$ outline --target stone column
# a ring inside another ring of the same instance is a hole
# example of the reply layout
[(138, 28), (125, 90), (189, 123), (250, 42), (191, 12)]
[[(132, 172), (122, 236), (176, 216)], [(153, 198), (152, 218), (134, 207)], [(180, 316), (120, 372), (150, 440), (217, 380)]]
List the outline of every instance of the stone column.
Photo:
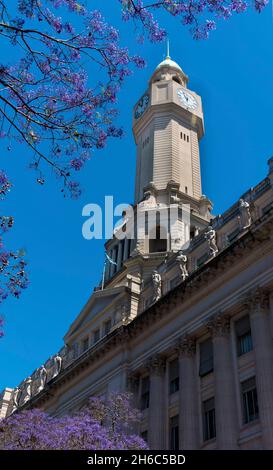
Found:
[(252, 335), (254, 352), (256, 361), (256, 381), (258, 400), (259, 414), (262, 430), (262, 436), (264, 449), (273, 449), (273, 348), (269, 318), (269, 303), (268, 294), (259, 288), (250, 293), (248, 297), (249, 301), (251, 329)]
[(179, 360), (179, 381), (180, 379), (179, 390), (179, 448), (184, 450), (199, 449), (199, 436), (198, 431), (199, 427), (198, 418), (198, 400), (197, 385), (196, 354), (195, 338), (186, 335), (180, 339), (178, 346)]
[(164, 450), (166, 447), (166, 413), (167, 407), (164, 382), (165, 376), (165, 361), (158, 354), (150, 359), (147, 365), (150, 375), (150, 391), (148, 423), (148, 438), (149, 448), (152, 449)]
[(273, 293), (272, 291), (269, 295), (269, 317), (271, 332), (271, 336), (273, 340)]
[(210, 320), (208, 324), (208, 329), (212, 335), (213, 341), (214, 371), (215, 402), (216, 435), (217, 447), (219, 450), (232, 449), (238, 449), (238, 412), (236, 404), (235, 382), (234, 371), (232, 361), (230, 334), (230, 320), (228, 316), (224, 315), (217, 315)]
[(123, 260), (124, 262), (127, 258), (128, 260), (129, 255), (128, 251), (129, 247), (129, 241), (127, 237), (125, 237), (124, 242), (124, 249)]
[[(132, 373), (127, 376), (127, 388), (128, 392), (131, 394), (131, 404), (133, 408), (140, 408), (139, 397), (139, 392), (140, 378), (139, 374), (137, 372), (133, 373)], [(140, 430), (140, 423), (137, 422), (131, 425), (131, 427), (132, 433), (139, 434)]]

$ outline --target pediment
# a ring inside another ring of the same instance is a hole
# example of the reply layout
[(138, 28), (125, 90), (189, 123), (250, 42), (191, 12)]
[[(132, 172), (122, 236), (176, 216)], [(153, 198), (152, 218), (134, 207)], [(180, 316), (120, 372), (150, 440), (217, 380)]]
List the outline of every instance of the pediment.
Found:
[(91, 296), (87, 303), (82, 310), (70, 327), (64, 338), (65, 342), (66, 342), (79, 330), (85, 325), (92, 321), (96, 316), (117, 302), (123, 297), (128, 294), (128, 290), (124, 285), (119, 287), (111, 288), (103, 290), (95, 291)]

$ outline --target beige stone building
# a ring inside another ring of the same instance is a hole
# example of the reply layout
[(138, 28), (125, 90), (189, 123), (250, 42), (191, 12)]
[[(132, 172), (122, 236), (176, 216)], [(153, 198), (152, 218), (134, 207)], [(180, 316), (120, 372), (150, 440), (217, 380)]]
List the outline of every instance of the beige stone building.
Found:
[[(273, 159), (268, 160), (269, 170), (265, 179), (249, 190), (224, 213), (216, 217), (211, 215), (212, 205), (201, 189), (199, 142), (205, 132), (201, 97), (188, 89), (188, 78), (181, 68), (167, 56), (154, 72), (144, 94), (133, 109), (133, 129), (137, 150), (134, 218), (124, 215), (124, 222), (105, 246), (111, 262), (107, 263), (103, 285), (96, 288), (90, 298), (65, 335), (63, 348), (15, 389), (5, 389), (0, 403), (0, 411), (2, 418), (20, 408), (39, 407), (55, 415), (61, 415), (80, 408), (90, 396), (131, 389), (136, 405), (141, 408), (143, 417), (139, 431), (153, 449), (273, 449), (273, 207)], [(139, 207), (142, 223), (135, 227)], [(122, 240), (121, 231), (127, 235)]]

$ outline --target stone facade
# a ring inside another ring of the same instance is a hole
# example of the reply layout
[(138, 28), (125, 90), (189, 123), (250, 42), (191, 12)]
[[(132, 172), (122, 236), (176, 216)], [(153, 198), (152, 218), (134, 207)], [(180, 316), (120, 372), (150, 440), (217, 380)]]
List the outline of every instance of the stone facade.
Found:
[[(63, 415), (79, 408), (93, 395), (128, 390), (132, 392), (135, 405), (142, 409), (142, 419), (138, 430), (148, 441), (150, 449), (273, 449), (273, 219), (272, 158), (269, 162), (269, 173), (265, 179), (247, 192), (227, 211), (216, 217), (211, 217), (211, 203), (201, 192), (198, 140), (203, 136), (203, 117), (200, 97), (191, 91), (193, 109), (178, 100), (177, 89), (187, 92), (188, 78), (176, 63), (167, 58), (157, 68), (150, 81), (148, 90), (134, 108), (134, 131), (137, 147), (136, 202), (142, 202), (145, 209), (178, 206), (182, 211), (182, 205), (190, 202), (191, 220), (188, 236), (176, 245), (171, 240), (158, 251), (152, 250), (148, 233), (135, 240), (124, 239), (123, 243), (115, 237), (106, 243), (108, 254), (117, 261), (117, 266), (109, 264), (104, 285), (97, 288), (66, 334), (64, 348), (14, 389), (4, 389), (1, 400), (1, 417), (23, 408), (38, 407), (55, 415)], [(194, 133), (196, 139), (185, 152), (184, 148)], [(177, 220), (177, 234), (183, 231), (181, 220)], [(165, 135), (159, 138), (157, 131), (164, 128)], [(161, 168), (166, 153), (167, 168)], [(176, 139), (184, 140), (180, 149)], [(188, 173), (190, 161), (192, 172)]]

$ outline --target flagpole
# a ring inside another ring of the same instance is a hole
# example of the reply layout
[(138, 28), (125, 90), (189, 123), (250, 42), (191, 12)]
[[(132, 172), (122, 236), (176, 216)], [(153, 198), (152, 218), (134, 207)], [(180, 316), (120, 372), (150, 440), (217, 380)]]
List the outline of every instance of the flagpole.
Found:
[(101, 290), (104, 290), (105, 277), (106, 267), (106, 260), (105, 258), (103, 270), (102, 283)]

